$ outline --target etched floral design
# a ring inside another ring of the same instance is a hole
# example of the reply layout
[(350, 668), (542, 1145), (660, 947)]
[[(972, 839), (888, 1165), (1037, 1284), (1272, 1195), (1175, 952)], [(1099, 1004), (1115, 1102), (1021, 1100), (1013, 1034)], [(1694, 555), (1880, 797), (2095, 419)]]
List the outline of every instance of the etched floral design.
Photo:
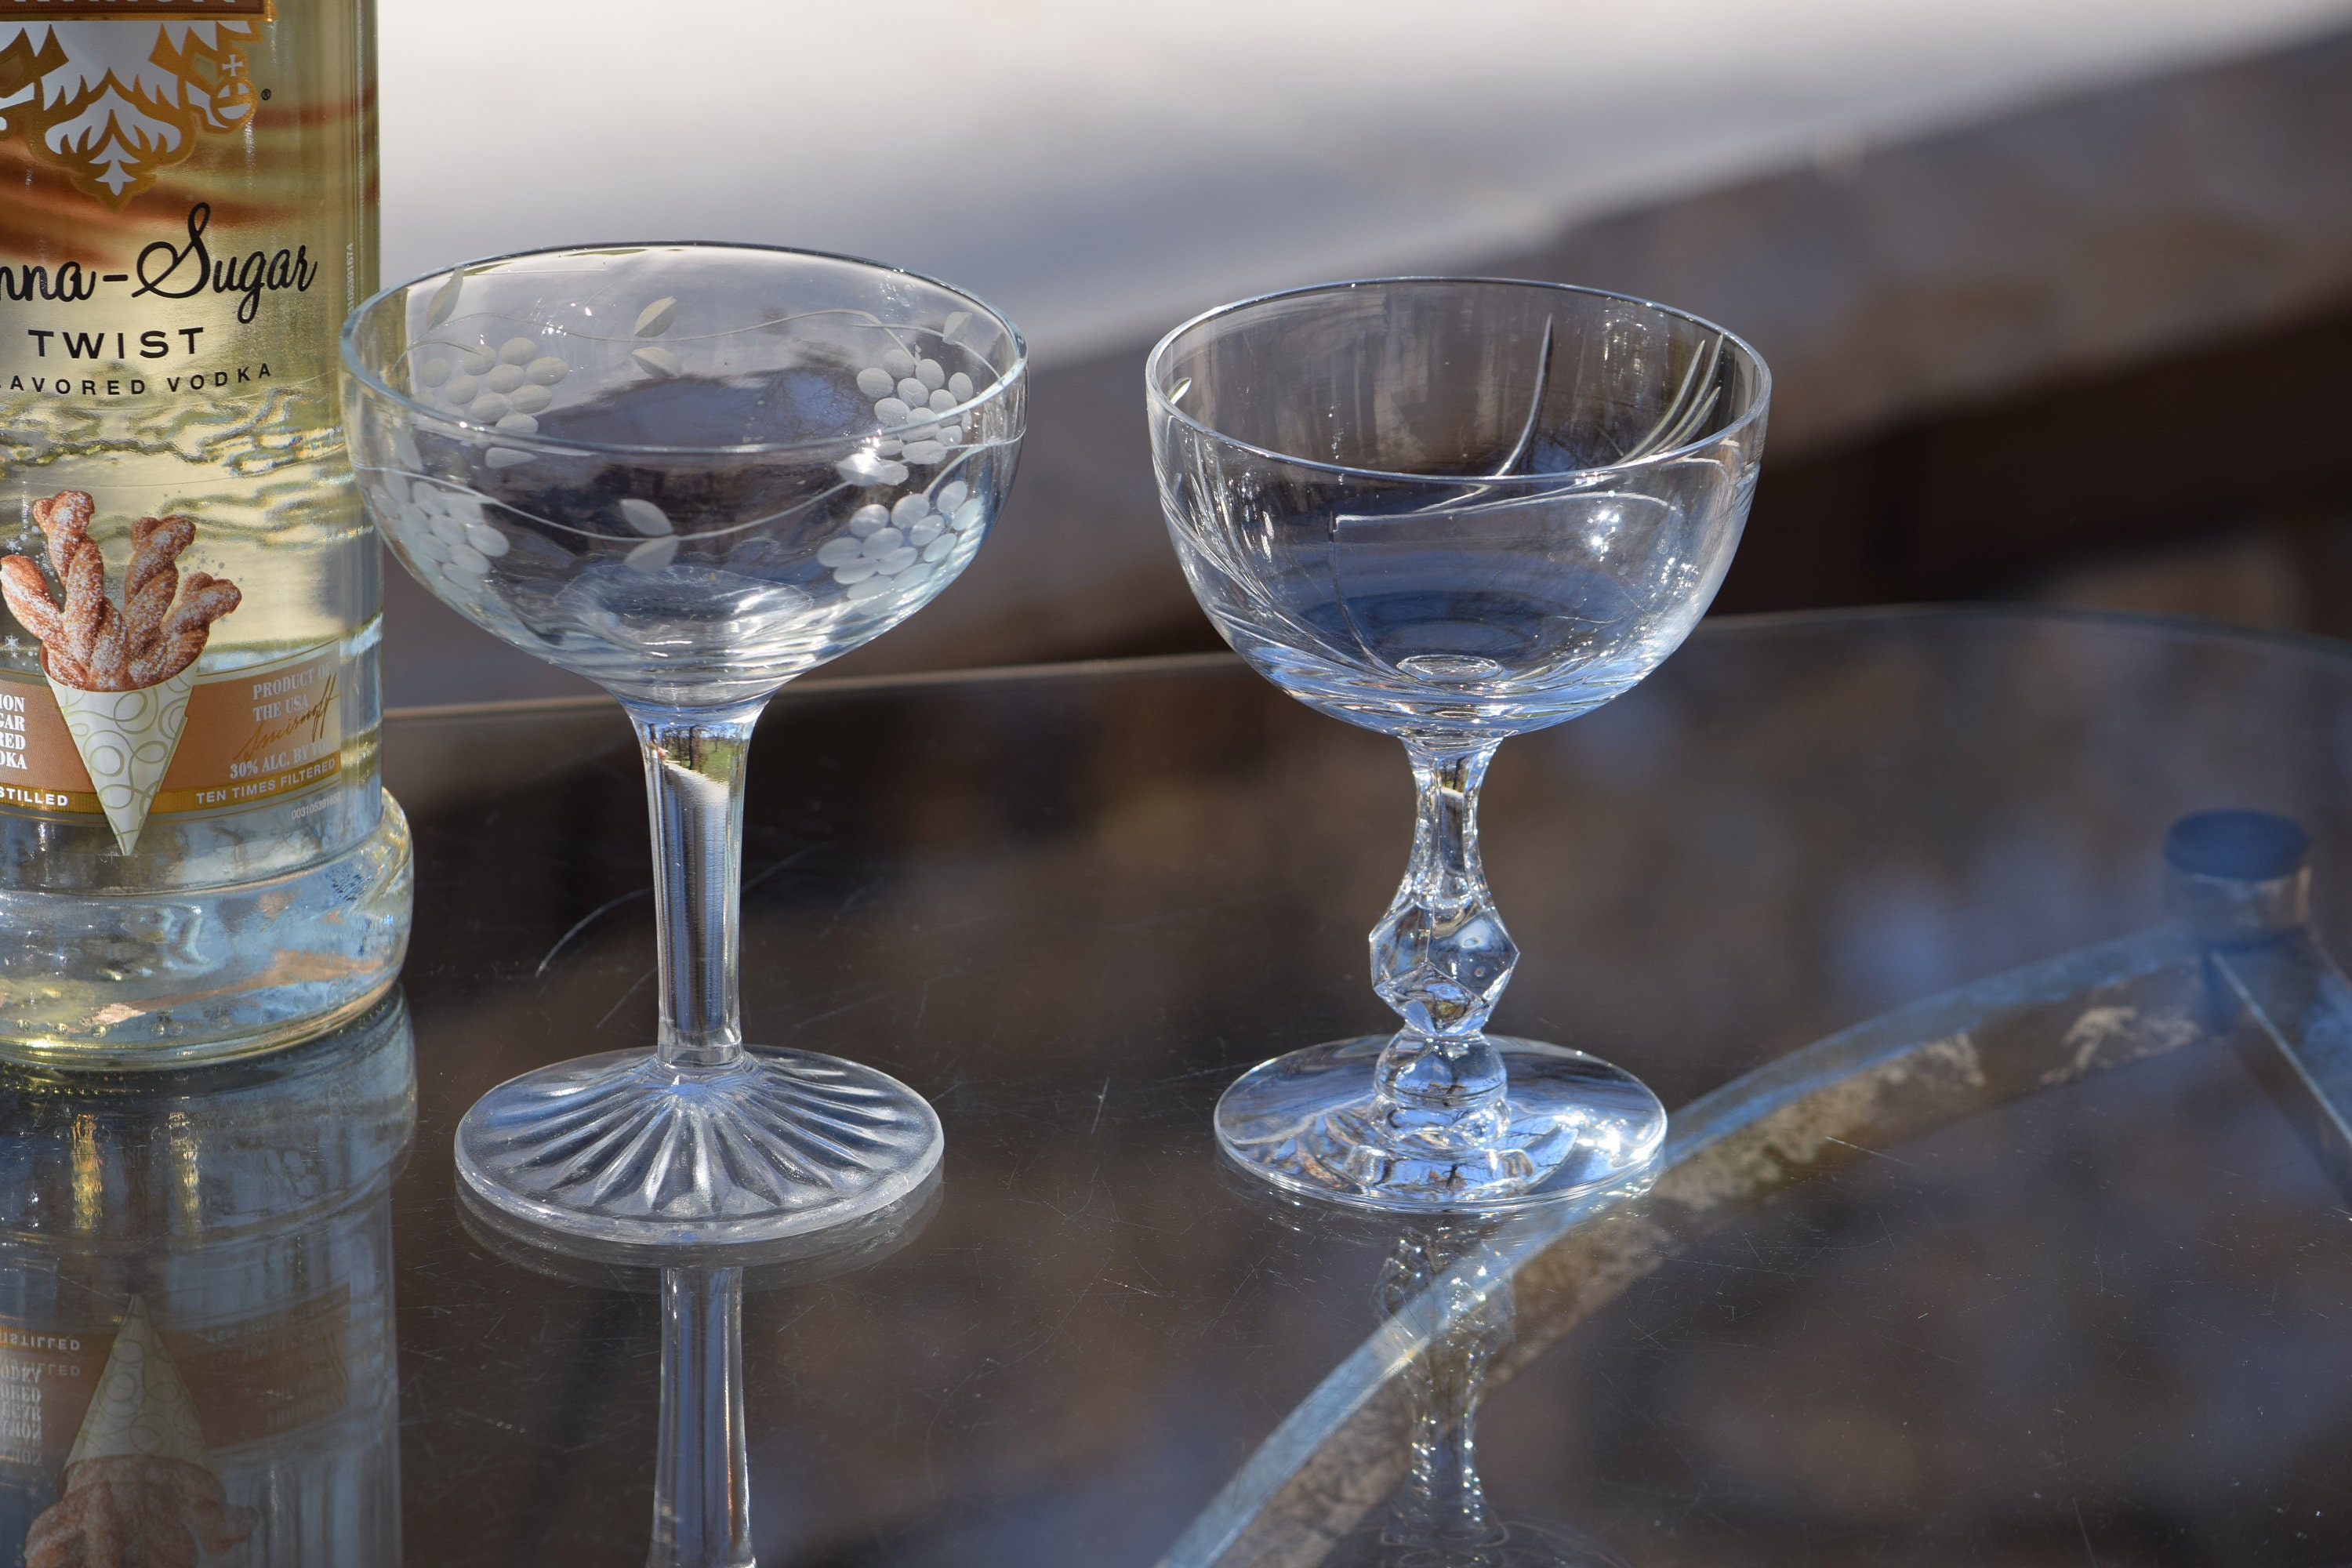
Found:
[(971, 376), (960, 371), (950, 374), (935, 359), (919, 358), (903, 348), (895, 347), (883, 353), (878, 363), (859, 370), (856, 379), (860, 393), (874, 401), (874, 411), (886, 434), (876, 448), (877, 455), (919, 467), (941, 463), (968, 433), (967, 416), (944, 416), (973, 397), (975, 387)]
[(509, 435), (528, 436), (538, 432), (537, 415), (550, 405), (554, 389), (569, 376), (571, 366), (536, 337), (515, 335), (496, 346), (464, 346), (428, 342), (416, 351), (415, 377), (421, 395), (466, 420)]
[[(528, 437), (538, 433), (538, 415), (545, 410), (572, 367), (538, 334), (514, 334), (493, 345), (485, 338), (473, 343), (427, 339), (410, 351), (411, 380), (414, 395), (429, 407), (436, 405), (459, 418), (510, 437)], [(443, 327), (454, 317), (468, 279), (463, 268), (452, 272), (429, 300), (424, 326), (428, 332)], [(483, 461), (495, 471), (532, 461), (530, 452), (482, 438)]]
[[(908, 466), (892, 456), (884, 456), (877, 452), (860, 450), (835, 464), (836, 475), (845, 483), (865, 487), (894, 487), (905, 484), (911, 475)], [(884, 444), (896, 447), (903, 446), (900, 442), (891, 441)]]
[(470, 493), (393, 471), (378, 475), (372, 496), (377, 517), (408, 557), (413, 566), (438, 590), (464, 601), (482, 594), (492, 560), (506, 554), (511, 547), (507, 534), (487, 520), (482, 500)]
[(621, 515), (645, 542), (633, 546), (625, 559), (625, 564), (637, 573), (649, 574), (665, 570), (677, 559), (680, 542), (667, 514), (656, 503), (638, 498), (625, 498), (617, 502)]
[[(632, 358), (641, 371), (659, 380), (674, 379), (685, 374), (685, 365), (677, 353), (664, 344), (644, 341), (632, 349)], [(639, 339), (655, 339), (667, 332), (676, 321), (677, 305), (676, 299), (665, 297), (649, 304), (641, 310), (633, 324), (633, 334)]]
[(935, 495), (920, 492), (909, 493), (887, 509), (878, 503), (867, 503), (852, 513), (845, 530), (818, 548), (817, 558), (855, 603), (908, 591), (930, 577), (985, 518), (985, 505), (960, 479), (941, 485)]
[[(842, 485), (866, 491), (840, 532), (818, 547), (815, 563), (853, 604), (917, 594), (947, 564), (967, 556), (988, 510), (965, 479), (942, 479), (928, 489), (906, 489), (916, 468), (938, 468), (967, 451), (974, 417), (968, 406), (981, 389), (973, 376), (893, 343), (854, 374), (859, 394), (871, 401), (877, 427), (834, 468)], [(499, 445), (496, 437), (537, 437), (541, 415), (575, 368), (550, 345), (566, 331), (551, 326), (495, 342), (450, 341), (469, 279), (461, 269), (438, 283), (425, 313), (425, 338), (410, 352), (411, 384), (418, 403), (488, 430), (472, 442), (491, 469), (533, 461), (533, 453)], [(434, 587), (464, 602), (484, 595), (493, 562), (509, 550), (509, 537), (485, 518), (485, 503), (505, 505), (456, 479), (437, 479), (425, 473), (412, 432), (393, 435), (404, 470), (384, 470), (370, 488), (388, 531)], [(622, 528), (589, 524), (588, 536), (619, 551), (622, 564), (644, 577), (664, 574), (677, 563), (688, 540), (660, 504), (639, 496), (612, 502)], [(667, 381), (687, 374), (686, 362), (664, 339), (680, 320), (680, 300), (666, 295), (638, 308), (620, 344), (644, 381)], [(782, 569), (803, 583), (781, 537), (738, 538), (726, 556), (727, 568), (766, 577)], [(895, 339), (911, 328), (886, 328)]]

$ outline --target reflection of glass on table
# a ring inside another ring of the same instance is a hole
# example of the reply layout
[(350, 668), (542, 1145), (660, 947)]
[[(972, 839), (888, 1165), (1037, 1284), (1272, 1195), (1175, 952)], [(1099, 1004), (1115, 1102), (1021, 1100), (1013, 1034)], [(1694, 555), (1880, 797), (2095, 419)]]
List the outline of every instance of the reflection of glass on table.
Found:
[(462, 1187), (458, 1197), (468, 1234), (490, 1251), (527, 1269), (610, 1289), (658, 1292), (660, 1316), (660, 1393), (649, 1568), (750, 1568), (755, 1560), (751, 1531), (741, 1318), (744, 1290), (772, 1291), (808, 1284), (873, 1265), (903, 1247), (924, 1228), (937, 1207), (941, 1184), (936, 1173), (906, 1198), (853, 1221), (759, 1247), (736, 1245), (697, 1254), (672, 1247), (601, 1245), (558, 1231), (538, 1231)]

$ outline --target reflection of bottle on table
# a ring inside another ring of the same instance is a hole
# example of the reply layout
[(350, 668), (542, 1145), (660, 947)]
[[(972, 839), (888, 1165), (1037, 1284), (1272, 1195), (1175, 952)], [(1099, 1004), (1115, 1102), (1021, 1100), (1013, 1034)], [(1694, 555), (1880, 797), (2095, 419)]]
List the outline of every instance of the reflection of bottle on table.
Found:
[(41, 1568), (116, 1562), (301, 1564), (394, 1568), (400, 1559), (395, 1357), (392, 1302), (389, 1187), (415, 1128), (414, 1064), (405, 1006), (395, 997), (336, 1035), (252, 1067), (227, 1067), (105, 1082), (0, 1068), (0, 1562)]

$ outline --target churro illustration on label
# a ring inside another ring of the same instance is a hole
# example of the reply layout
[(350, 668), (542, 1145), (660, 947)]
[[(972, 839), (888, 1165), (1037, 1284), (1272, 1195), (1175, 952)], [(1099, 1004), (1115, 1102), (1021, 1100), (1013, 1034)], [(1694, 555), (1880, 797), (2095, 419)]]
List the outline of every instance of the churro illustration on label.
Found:
[(65, 491), (33, 505), (33, 518), (47, 536), (56, 591), (35, 558), (15, 554), (0, 557), (0, 594), (17, 620), (41, 642), (40, 666), (120, 847), (127, 856), (134, 847), (181, 738), (194, 680), (193, 666), (206, 646), (213, 623), (236, 610), (243, 596), (235, 583), (193, 570), (183, 578), (174, 563), (194, 540), (196, 524), (185, 516), (142, 517), (133, 524), (133, 558), (124, 576), (120, 605), (108, 596), (104, 556), (88, 532), (96, 505), (89, 492)]

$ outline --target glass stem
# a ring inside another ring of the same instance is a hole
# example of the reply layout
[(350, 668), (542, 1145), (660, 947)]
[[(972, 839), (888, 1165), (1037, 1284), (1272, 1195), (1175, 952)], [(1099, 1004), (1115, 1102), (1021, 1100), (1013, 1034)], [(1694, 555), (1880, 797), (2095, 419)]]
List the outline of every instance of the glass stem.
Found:
[(1477, 793), (1499, 742), (1465, 743), (1407, 739), (1419, 797), (1415, 837), (1408, 870), (1390, 910), (1370, 936), (1374, 988), (1405, 1024), (1383, 1054), (1376, 1076), (1378, 1091), (1391, 1107), (1440, 1115), (1470, 1113), (1492, 1107), (1504, 1092), (1504, 1064), (1482, 1031), (1518, 958), (1486, 885), (1478, 850)]
[(740, 1325), (742, 1271), (735, 1268), (681, 1267), (666, 1268), (662, 1276), (661, 1402), (653, 1528), (647, 1568), (751, 1568), (754, 1559), (750, 1535)]
[(738, 980), (741, 826), (748, 742), (761, 706), (712, 714), (631, 710), (646, 767), (654, 849), (660, 992), (659, 1061), (673, 1071), (698, 1072), (730, 1068), (741, 1057)]

